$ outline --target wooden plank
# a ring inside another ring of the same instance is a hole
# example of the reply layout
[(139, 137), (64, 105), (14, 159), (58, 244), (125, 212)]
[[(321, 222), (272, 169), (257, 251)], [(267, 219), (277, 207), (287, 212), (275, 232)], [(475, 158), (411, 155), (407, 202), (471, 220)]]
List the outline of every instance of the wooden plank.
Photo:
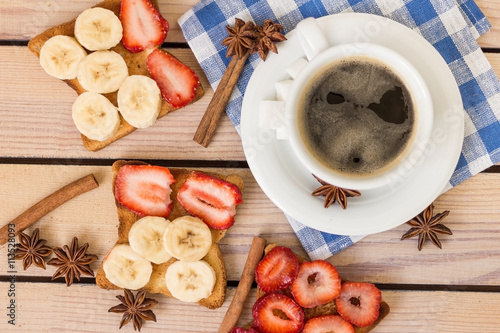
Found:
[(127, 158), (188, 160), (193, 159), (216, 160), (244, 160), (244, 154), (241, 145), (241, 139), (227, 116), (223, 116), (221, 123), (209, 147), (205, 148), (196, 143), (192, 139), (201, 118), (213, 94), (208, 82), (192, 52), (187, 49), (168, 49), (171, 53), (181, 59), (197, 73), (206, 92), (203, 98), (195, 103), (162, 118), (150, 128), (137, 130), (128, 136), (97, 152), (89, 152), (82, 145), (80, 135), (75, 126), (71, 117), (71, 107), (77, 94), (64, 83), (46, 74), (40, 66), (37, 58), (25, 47), (0, 46), (1, 57), (0, 64), (0, 83), (3, 87), (0, 91), (0, 121), (2, 128), (0, 135), (0, 156), (18, 157), (75, 158)]
[[(417, 249), (416, 239), (400, 241), (400, 237), (409, 228), (406, 224), (385, 232), (369, 236), (329, 259), (336, 266), (343, 277), (353, 280), (369, 280), (379, 283), (473, 285), (500, 285), (500, 279), (500, 225), (497, 220), (500, 215), (500, 174), (493, 173), (478, 175), (442, 195), (436, 202), (436, 213), (447, 209), (452, 210), (445, 223), (455, 234), (441, 237), (443, 249), (439, 249), (427, 242), (420, 253)], [(111, 167), (75, 166), (0, 165), (0, 201), (3, 207), (2, 214), (4, 224), (11, 220), (37, 201), (68, 182), (93, 172), (100, 184), (99, 188), (73, 199), (38, 221), (27, 232), (40, 228), (42, 238), (47, 239), (48, 245), (57, 246), (68, 244), (73, 236), (78, 236), (81, 242), (90, 242), (89, 252), (99, 256), (99, 261), (94, 264), (95, 270), (116, 240), (118, 222), (111, 187)], [(301, 255), (306, 255), (282, 212), (266, 197), (247, 169), (211, 169), (221, 173), (236, 173), (242, 176), (246, 185), (244, 192), (244, 202), (239, 208), (235, 224), (220, 243), (225, 260), (229, 280), (237, 281), (240, 277), (253, 236), (258, 235), (267, 239), (269, 243), (276, 243), (290, 247)], [(36, 267), (23, 271), (20, 261), (16, 264), (20, 276), (51, 276), (56, 269), (49, 267), (44, 271)], [(0, 257), (7, 257), (7, 245), (0, 248)], [(460, 266), (460, 274), (455, 270)], [(5, 267), (6, 261), (0, 267)]]
[[(15, 328), (24, 332), (111, 332), (132, 331), (132, 323), (118, 330), (121, 315), (107, 312), (109, 308), (120, 303), (114, 296), (120, 294), (115, 291), (104, 291), (93, 285), (80, 284), (67, 287), (63, 284), (22, 283), (15, 283), (16, 318), (14, 327), (7, 323), (8, 318), (4, 315), (0, 323), (0, 331), (15, 331)], [(489, 333), (497, 332), (497, 328), (500, 324), (500, 299), (497, 293), (480, 292), (434, 291), (389, 291), (382, 292), (384, 300), (391, 306), (391, 312), (372, 333), (396, 333), (407, 332), (418, 333), (441, 332), (451, 332), (455, 333), (475, 331)], [(229, 288), (226, 300), (221, 309), (209, 310), (195, 304), (184, 303), (162, 296), (150, 296), (160, 301), (153, 309), (158, 322), (146, 322), (143, 327), (144, 331), (151, 332), (216, 332), (234, 294), (236, 288)], [(243, 325), (251, 320), (251, 308), (255, 298), (255, 290), (252, 290), (246, 303), (238, 325)], [(1, 295), (7, 295), (9, 284), (2, 281), (0, 288)], [(3, 297), (1, 304), (5, 314), (9, 298)]]
[[(0, 0), (0, 22), (2, 22), (2, 29), (0, 29), (0, 40), (28, 40), (52, 26), (68, 21), (75, 17), (83, 10), (96, 4), (100, 0), (56, 0), (32, 3), (20, 0)], [(171, 0), (158, 0), (160, 11), (170, 24), (170, 30), (167, 37), (166, 42), (185, 42), (182, 32), (177, 22), (178, 18), (199, 1), (197, 0), (184, 0), (181, 4)], [(483, 11), (492, 24), (491, 31), (482, 36), (478, 41), (482, 47), (500, 47), (500, 3), (495, 0), (476, 0), (477, 4)]]
[[(57, 0), (28, 2), (20, 0), (0, 0), (0, 21), (2, 25), (2, 29), (0, 29), (0, 40), (28, 40), (51, 27), (71, 20), (76, 17), (84, 10), (102, 1), (99, 0)], [(199, 1), (197, 0), (186, 0), (179, 2), (168, 0), (158, 0), (159, 8), (162, 14), (169, 22), (170, 28), (165, 42), (185, 42), (181, 29), (177, 22), (178, 18)]]
[[(64, 83), (46, 74), (39, 65), (37, 58), (28, 51), (26, 47), (8, 46), (0, 46), (2, 57), (0, 61), (0, 83), (3, 87), (0, 91), (0, 122), (2, 126), (0, 133), (0, 156), (17, 157), (74, 158), (116, 158), (167, 159), (180, 160), (191, 159), (214, 160), (245, 160), (240, 138), (228, 117), (224, 116), (211, 144), (206, 149), (196, 143), (192, 139), (201, 118), (213, 94), (208, 82), (190, 49), (169, 49), (172, 53), (194, 69), (199, 76), (206, 91), (205, 96), (194, 104), (170, 114), (160, 120), (151, 128), (138, 130), (98, 152), (90, 152), (84, 149), (78, 132), (71, 118), (71, 106), (77, 94)], [(496, 73), (500, 75), (500, 54), (486, 53), (487, 58), (491, 63)]]
[(330, 261), (337, 266), (341, 275), (348, 279), (356, 280), (369, 279), (379, 282), (397, 281), (398, 283), (421, 284), (498, 285), (500, 281), (500, 250), (497, 245), (500, 228), (498, 221), (500, 214), (500, 206), (497, 201), (500, 196), (500, 174), (479, 174), (440, 196), (435, 203), (435, 214), (449, 209), (451, 214), (442, 222), (454, 232), (452, 236), (444, 235), (439, 237), (442, 243), (443, 249), (439, 249), (427, 240), (422, 250), (417, 251), (417, 238), (400, 241), (401, 236), (411, 227), (405, 224), (385, 232), (369, 236), (347, 249), (332, 257)]
[(478, 39), (478, 43), (479, 43), (481, 47), (498, 48), (500, 47), (500, 3), (495, 0), (476, 0), (476, 2), (487, 18), (492, 25), (491, 30), (486, 33)]
[[(113, 246), (117, 238), (117, 230), (118, 220), (112, 192), (112, 178), (111, 167), (18, 165), (0, 165), (0, 202), (2, 202), (2, 225), (6, 223), (49, 194), (75, 179), (93, 173), (99, 183), (99, 187), (72, 200), (59, 207), (41, 219), (25, 232), (31, 233), (35, 228), (40, 228), (40, 236), (46, 240), (49, 246), (62, 246), (70, 243), (73, 236), (79, 237), (80, 242), (89, 242), (89, 253), (97, 254), (100, 260), (93, 265), (97, 269), (108, 250)], [(271, 242), (276, 242), (280, 239), (286, 240), (287, 246), (293, 246), (295, 250), (300, 251), (300, 245), (294, 233), (283, 214), (262, 192), (248, 169), (202, 169), (225, 174), (237, 173), (242, 177), (245, 183), (243, 195), (244, 204), (239, 207), (235, 225), (230, 230), (221, 244), (221, 248), (226, 258), (226, 266), (230, 280), (238, 280), (242, 270), (253, 236), (260, 234)], [(20, 260), (16, 265), (20, 275), (29, 276), (51, 276), (55, 271), (54, 267), (47, 267), (46, 272), (35, 266), (23, 272)], [(7, 258), (7, 245), (0, 248), (0, 257)], [(0, 264), (2, 268), (6, 265), (5, 261)], [(7, 268), (0, 271), (5, 272)]]
[(486, 52), (485, 55), (488, 60), (490, 63), (493, 69), (499, 78), (500, 78), (500, 54), (496, 53), (490, 53)]

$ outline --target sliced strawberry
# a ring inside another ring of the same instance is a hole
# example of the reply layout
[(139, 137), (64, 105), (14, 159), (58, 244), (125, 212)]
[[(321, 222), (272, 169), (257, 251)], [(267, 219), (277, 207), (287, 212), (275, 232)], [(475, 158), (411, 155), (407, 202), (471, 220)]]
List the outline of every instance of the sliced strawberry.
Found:
[(309, 319), (304, 326), (303, 333), (326, 333), (330, 332), (341, 333), (354, 333), (354, 327), (348, 322), (344, 320), (338, 315), (323, 315), (325, 316), (320, 316)]
[(122, 0), (119, 16), (123, 27), (123, 34), (122, 43), (127, 50), (134, 53), (140, 52), (146, 49), (154, 47), (162, 44), (166, 38), (169, 27), (168, 21), (162, 17), (158, 11), (149, 0)]
[(254, 320), (253, 326), (261, 333), (277, 333), (284, 332), (291, 333), (300, 332), (304, 325), (304, 313), (302, 309), (297, 303), (287, 296), (280, 294), (271, 293), (264, 296), (257, 300), (252, 309), (252, 313)]
[(196, 95), (196, 91), (199, 84), (199, 79), (192, 69), (187, 66), (169, 54), (158, 49), (151, 52), (147, 58), (146, 65), (151, 76), (156, 82), (164, 98), (174, 107), (183, 107), (193, 100)]
[(177, 198), (181, 205), (192, 215), (202, 219), (211, 229), (226, 229), (230, 227), (234, 224), (234, 217), (236, 213), (236, 206), (243, 202), (241, 193), (238, 187), (231, 183), (201, 172), (193, 171), (178, 191)]
[(258, 264), (255, 271), (255, 279), (259, 287), (266, 293), (273, 292), (288, 287), (296, 278), (299, 271), (299, 261), (290, 249), (286, 247), (277, 246), (267, 253), (264, 257)]
[(293, 282), (291, 286), (291, 291), (298, 304), (305, 308), (312, 308), (316, 306), (325, 304), (338, 297), (341, 289), (341, 280), (335, 267), (327, 261), (320, 260), (309, 262), (305, 262), (301, 264), (297, 278)]
[(381, 292), (377, 287), (370, 283), (346, 282), (342, 284), (340, 295), (336, 300), (337, 311), (345, 320), (356, 326), (361, 327), (371, 325), (379, 317), (379, 309), (381, 301)]
[(170, 186), (176, 181), (168, 169), (160, 166), (142, 165), (124, 165), (119, 170), (116, 177), (115, 186), (115, 197), (117, 201), (125, 207), (141, 216), (157, 216), (166, 217), (170, 214), (172, 207), (172, 201), (170, 197), (171, 191)]

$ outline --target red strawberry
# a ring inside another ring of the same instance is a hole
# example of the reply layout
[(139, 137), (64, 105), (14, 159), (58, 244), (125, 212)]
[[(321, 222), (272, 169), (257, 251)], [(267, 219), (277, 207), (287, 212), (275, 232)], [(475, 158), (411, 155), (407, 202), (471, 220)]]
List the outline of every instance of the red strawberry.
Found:
[(230, 332), (231, 333), (260, 333), (258, 332), (252, 328), (246, 329), (238, 327), (234, 327)]
[(234, 217), (236, 213), (236, 206), (242, 202), (242, 196), (238, 187), (231, 183), (201, 172), (193, 171), (178, 191), (177, 198), (181, 205), (192, 215), (202, 219), (211, 229), (226, 229), (230, 227), (234, 224)]
[(170, 186), (176, 181), (168, 169), (160, 166), (142, 165), (124, 165), (119, 170), (116, 177), (115, 188), (115, 197), (117, 201), (130, 210), (142, 216), (157, 216), (166, 217), (170, 214), (172, 207), (172, 201), (170, 197), (171, 190)]
[(304, 325), (304, 313), (301, 307), (289, 297), (284, 295), (271, 293), (264, 296), (257, 300), (252, 309), (252, 315), (254, 319), (254, 326), (260, 333), (278, 333), (282, 332), (291, 333), (300, 332)]
[(193, 70), (169, 54), (158, 49), (151, 52), (147, 58), (146, 65), (151, 76), (156, 82), (164, 98), (174, 107), (182, 107), (188, 104), (194, 99), (199, 82), (199, 79)]
[(325, 304), (338, 297), (341, 289), (341, 280), (335, 267), (327, 261), (320, 260), (309, 262), (305, 262), (301, 264), (297, 278), (293, 282), (291, 286), (291, 291), (298, 304), (305, 308), (312, 308), (316, 306)]
[(140, 52), (146, 49), (154, 47), (162, 44), (166, 38), (169, 27), (168, 21), (165, 20), (149, 0), (121, 0), (120, 17), (123, 28), (123, 34), (122, 43), (127, 50), (134, 53)]
[(379, 317), (379, 309), (381, 301), (381, 292), (377, 287), (370, 283), (346, 282), (342, 284), (340, 295), (336, 300), (337, 312), (347, 321), (356, 326), (361, 327), (370, 325)]
[(355, 333), (354, 328), (351, 324), (344, 320), (338, 315), (323, 315), (325, 316), (320, 316), (309, 319), (304, 326), (303, 333), (325, 333), (329, 332), (342, 333)]
[(255, 271), (255, 279), (258, 285), (263, 291), (267, 293), (286, 288), (295, 280), (299, 271), (299, 264), (298, 260), (290, 249), (286, 247), (277, 246), (270, 251), (258, 264)]

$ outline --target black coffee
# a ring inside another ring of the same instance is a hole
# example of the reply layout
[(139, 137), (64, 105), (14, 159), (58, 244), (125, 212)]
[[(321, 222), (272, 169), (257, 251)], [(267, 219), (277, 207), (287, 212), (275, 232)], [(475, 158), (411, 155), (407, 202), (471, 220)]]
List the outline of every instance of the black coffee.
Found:
[(332, 64), (321, 74), (311, 80), (300, 101), (298, 117), (299, 131), (306, 145), (319, 161), (334, 170), (357, 176), (374, 174), (388, 166), (405, 150), (413, 133), (414, 117), (414, 108), (409, 91), (398, 76), (384, 65), (371, 59), (359, 57), (338, 61)]

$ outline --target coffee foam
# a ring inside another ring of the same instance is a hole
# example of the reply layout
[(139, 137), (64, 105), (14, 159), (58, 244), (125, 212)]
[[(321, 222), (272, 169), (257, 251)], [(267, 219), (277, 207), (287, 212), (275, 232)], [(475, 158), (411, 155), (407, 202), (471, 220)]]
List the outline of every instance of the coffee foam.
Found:
[[(323, 73), (311, 79), (309, 87), (300, 101), (299, 124), (301, 135), (309, 149), (321, 163), (334, 170), (351, 175), (369, 175), (380, 172), (396, 162), (398, 157), (406, 148), (413, 133), (414, 112), (410, 94), (404, 84), (396, 75), (383, 65), (370, 59), (359, 58), (331, 63)], [(394, 92), (398, 87), (407, 111), (401, 124), (383, 120), (378, 114), (367, 107), (374, 103), (379, 104), (386, 93), (390, 91)], [(328, 103), (327, 98), (329, 92), (344, 98), (329, 98), (336, 105)]]

